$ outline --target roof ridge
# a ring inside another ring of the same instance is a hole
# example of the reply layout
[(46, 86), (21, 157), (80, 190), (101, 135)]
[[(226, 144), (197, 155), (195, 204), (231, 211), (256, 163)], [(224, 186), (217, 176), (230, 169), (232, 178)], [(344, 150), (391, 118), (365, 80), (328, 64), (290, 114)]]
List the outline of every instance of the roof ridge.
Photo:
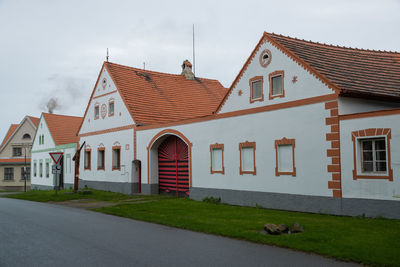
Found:
[(57, 116), (69, 117), (74, 118), (78, 118), (82, 119), (83, 117), (76, 116), (66, 115), (58, 114), (50, 113), (42, 112), (44, 115)]
[[(106, 61), (103, 63), (110, 64), (118, 66), (127, 68), (132, 69), (136, 71), (153, 73), (154, 74), (168, 75), (178, 77), (182, 77), (182, 75), (180, 74), (176, 74), (164, 72), (149, 70), (142, 69), (135, 67), (129, 66), (107, 61)], [(216, 81), (220, 82), (216, 79), (212, 79), (208, 78), (198, 77), (197, 76), (194, 78), (204, 80)]]
[(40, 119), (40, 118), (28, 115), (27, 116), (27, 117), (36, 119)]
[(286, 36), (281, 34), (277, 34), (273, 32), (271, 33), (266, 33), (270, 35), (270, 36), (274, 38), (275, 36), (292, 39), (292, 40), (304, 42), (311, 44), (328, 47), (337, 48), (348, 50), (352, 50), (364, 52), (386, 53), (393, 54), (399, 54), (400, 56), (400, 52), (395, 51), (379, 50), (370, 49), (351, 47), (343, 46), (331, 44), (328, 44), (314, 41), (302, 39), (296, 37)]

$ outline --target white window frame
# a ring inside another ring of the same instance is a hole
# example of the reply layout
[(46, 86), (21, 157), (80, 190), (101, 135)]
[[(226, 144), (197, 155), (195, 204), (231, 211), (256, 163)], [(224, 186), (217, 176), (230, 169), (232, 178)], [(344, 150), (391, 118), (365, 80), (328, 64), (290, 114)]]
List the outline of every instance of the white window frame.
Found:
[[(387, 145), (387, 141), (385, 136), (378, 137), (376, 136), (377, 137), (367, 138), (358, 138), (357, 141), (359, 155), (358, 158), (358, 167), (359, 173), (366, 175), (379, 175), (379, 176), (388, 174), (388, 156)], [(375, 142), (379, 140), (384, 140), (385, 142), (385, 160), (386, 170), (384, 171), (377, 171), (376, 168), (376, 162), (377, 164), (376, 155)], [(372, 142), (372, 159), (373, 171), (364, 171), (363, 168), (363, 163), (364, 161), (363, 156), (363, 152), (362, 143), (368, 141)]]
[[(351, 135), (353, 147), (353, 180), (364, 179), (381, 179), (386, 180), (393, 181), (393, 170), (391, 166), (391, 151), (390, 147), (391, 133), (391, 128), (367, 128), (369, 129), (364, 129), (353, 131)], [(364, 172), (362, 170), (362, 157), (361, 142), (369, 139), (374, 140), (385, 139), (386, 161), (386, 171)]]

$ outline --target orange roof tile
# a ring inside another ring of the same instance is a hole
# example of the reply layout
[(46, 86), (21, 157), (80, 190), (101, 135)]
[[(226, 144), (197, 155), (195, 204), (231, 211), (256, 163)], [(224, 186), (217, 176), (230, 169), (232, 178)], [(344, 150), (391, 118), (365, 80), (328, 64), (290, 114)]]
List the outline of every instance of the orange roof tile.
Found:
[[(0, 159), (0, 163), (23, 163), (25, 162), (25, 158), (2, 158), (4, 159)], [(31, 161), (31, 158), (28, 158), (27, 156), (26, 161), (28, 163), (32, 162)]]
[(18, 124), (11, 124), (11, 125), (5, 136), (5, 139), (4, 137), (2, 144), (1, 142), (0, 148), (4, 147), (3, 146), (11, 136), (17, 128), (20, 125)]
[(108, 62), (104, 63), (109, 72), (132, 116), (137, 124), (155, 124), (182, 120), (192, 118), (200, 117), (212, 114), (215, 110), (227, 91), (217, 80), (198, 78), (192, 80), (188, 80), (182, 75), (170, 74), (134, 68)]
[(263, 33), (267, 38), (278, 43), (293, 53), (317, 72), (324, 77), (340, 90), (340, 95), (369, 95), (384, 98), (395, 98), (400, 99), (400, 52), (394, 52), (367, 50), (336, 46), (307, 41), (275, 34)]
[(31, 117), (33, 116), (28, 116), (31, 121), (33, 122), (36, 127), (38, 126), (40, 119), (41, 118)]
[(82, 117), (78, 117), (61, 115), (45, 113), (43, 113), (44, 119), (45, 117), (46, 122), (54, 141), (56, 145), (60, 145), (64, 144), (75, 143), (79, 141), (77, 136), (77, 132), (82, 121)]

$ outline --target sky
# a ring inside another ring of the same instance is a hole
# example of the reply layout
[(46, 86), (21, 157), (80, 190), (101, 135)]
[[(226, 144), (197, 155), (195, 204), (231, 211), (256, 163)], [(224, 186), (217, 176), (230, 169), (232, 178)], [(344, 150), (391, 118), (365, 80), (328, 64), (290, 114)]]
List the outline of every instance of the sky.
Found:
[(47, 112), (46, 104), (52, 98), (57, 99), (58, 107), (54, 112), (62, 115), (83, 116), (108, 48), (110, 62), (141, 68), (145, 62), (146, 69), (169, 73), (180, 73), (183, 60), (192, 60), (192, 28), (194, 23), (195, 31), (195, 70), (198, 77), (217, 79), (226, 87), (230, 86), (244, 63), (265, 31), (317, 42), (352, 47), (379, 50), (400, 51), (400, 0), (357, 0), (316, 1), (312, 0), (294, 1), (283, 0), (277, 1), (235, 1), (202, 0), (198, 1), (149, 1), (60, 0), (36, 1), (22, 0), (0, 0), (0, 140), (4, 138), (10, 124), (20, 122), (27, 115), (40, 117), (41, 112)]

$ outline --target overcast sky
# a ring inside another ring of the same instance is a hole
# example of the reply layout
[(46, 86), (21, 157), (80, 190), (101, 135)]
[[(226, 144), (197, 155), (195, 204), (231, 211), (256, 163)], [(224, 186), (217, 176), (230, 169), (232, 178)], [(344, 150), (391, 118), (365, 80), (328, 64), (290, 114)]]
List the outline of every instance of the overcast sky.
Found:
[(400, 51), (400, 0), (358, 1), (250, 1), (216, 1), (201, 0), (195, 1), (99, 1), (74, 0), (58, 1), (38, 1), (0, 0), (0, 95), (1, 99), (0, 136), (2, 141), (11, 123), (19, 123), (25, 115), (40, 117), (41, 111), (47, 111), (46, 104), (51, 97), (56, 97), (61, 106), (55, 113), (68, 115), (83, 116), (87, 104), (106, 54), (106, 48), (110, 48), (110, 62), (141, 68), (146, 61), (146, 69), (171, 73), (181, 73), (180, 65), (184, 59), (192, 60), (192, 24), (195, 24), (196, 54), (196, 76), (218, 79), (225, 87), (229, 87), (247, 58), (265, 31), (331, 44), (380, 50)]

